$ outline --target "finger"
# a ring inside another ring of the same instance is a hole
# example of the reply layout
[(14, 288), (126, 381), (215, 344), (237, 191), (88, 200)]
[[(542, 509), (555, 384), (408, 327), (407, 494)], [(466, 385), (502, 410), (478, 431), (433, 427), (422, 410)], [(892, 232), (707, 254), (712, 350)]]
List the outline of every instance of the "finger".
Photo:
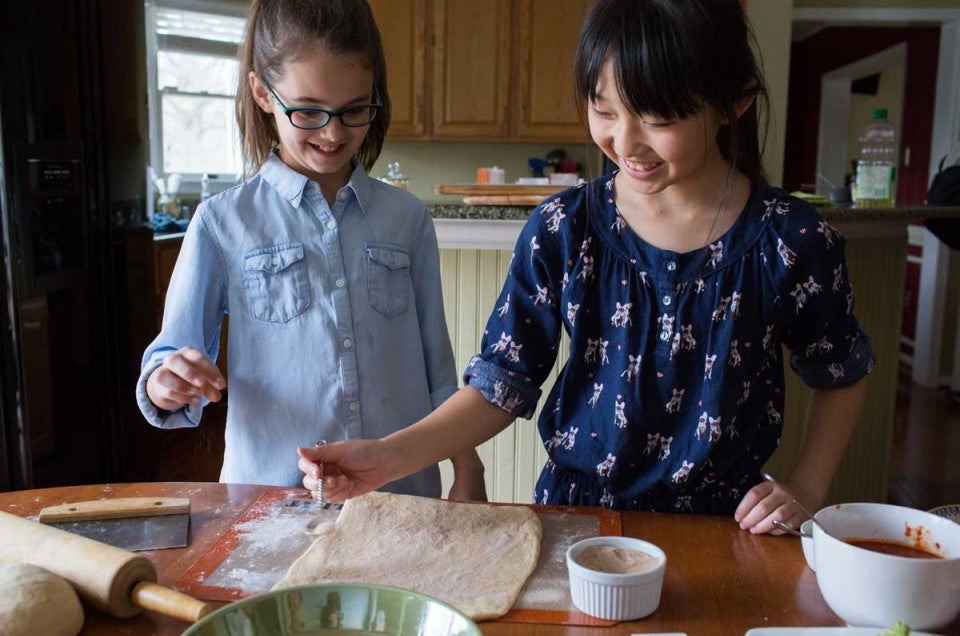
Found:
[(775, 488), (756, 503), (743, 517), (740, 522), (741, 529), (753, 528), (776, 511), (780, 507), (789, 501)]
[(323, 479), (323, 488), (324, 500), (331, 503), (340, 503), (344, 502), (352, 496), (355, 489), (355, 483), (344, 475), (325, 475)]
[(184, 348), (166, 358), (162, 365), (170, 370), (198, 389), (209, 398), (220, 399), (220, 390), (225, 387), (225, 382), (216, 366), (205, 355), (194, 349)]
[(742, 523), (746, 516), (755, 506), (772, 492), (773, 488), (773, 484), (766, 482), (761, 482), (750, 489), (741, 501), (734, 513), (735, 522)]
[(298, 461), (298, 469), (306, 475), (306, 476), (315, 480), (319, 477), (319, 468), (317, 464), (302, 456)]
[(165, 410), (178, 410), (184, 406), (199, 403), (199, 397), (196, 388), (168, 370), (161, 368), (154, 378), (153, 388), (152, 392), (157, 401), (156, 405)]

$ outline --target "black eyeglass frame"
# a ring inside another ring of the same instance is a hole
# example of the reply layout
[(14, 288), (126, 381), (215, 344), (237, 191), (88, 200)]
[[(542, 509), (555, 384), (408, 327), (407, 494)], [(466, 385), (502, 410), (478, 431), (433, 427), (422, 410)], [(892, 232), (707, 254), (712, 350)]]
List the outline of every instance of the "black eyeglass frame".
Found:
[[(334, 117), (338, 117), (342, 125), (353, 128), (357, 128), (369, 125), (376, 119), (376, 115), (383, 106), (378, 88), (374, 85), (374, 103), (355, 105), (337, 109), (328, 109), (320, 107), (289, 107), (283, 103), (270, 84), (261, 78), (262, 82), (294, 127), (303, 130), (315, 130), (325, 127)], [(324, 113), (327, 117), (321, 124), (314, 126), (304, 126), (298, 125), (294, 122), (293, 115), (298, 112)], [(371, 118), (362, 124), (350, 124), (344, 120), (343, 115), (355, 110), (373, 108)]]

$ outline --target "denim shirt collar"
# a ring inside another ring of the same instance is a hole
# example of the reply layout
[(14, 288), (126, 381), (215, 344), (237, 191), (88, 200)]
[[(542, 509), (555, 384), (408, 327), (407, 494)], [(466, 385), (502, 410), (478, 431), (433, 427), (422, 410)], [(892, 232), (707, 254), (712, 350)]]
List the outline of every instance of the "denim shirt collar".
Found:
[[(273, 150), (261, 168), (260, 175), (268, 183), (285, 199), (295, 208), (299, 208), (305, 189), (311, 182), (307, 177), (287, 166), (280, 158), (276, 150)], [(357, 163), (345, 187), (354, 193), (360, 208), (361, 212), (365, 212), (372, 197), (372, 190), (371, 179), (364, 170), (363, 166)]]

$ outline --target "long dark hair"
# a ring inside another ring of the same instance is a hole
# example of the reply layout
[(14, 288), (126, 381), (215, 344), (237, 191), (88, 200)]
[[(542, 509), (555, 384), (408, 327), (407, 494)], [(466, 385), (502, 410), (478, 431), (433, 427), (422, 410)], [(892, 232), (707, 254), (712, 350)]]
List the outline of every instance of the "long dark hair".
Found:
[(383, 104), (372, 123), (356, 157), (368, 172), (379, 156), (390, 122), (390, 98), (387, 88), (385, 59), (379, 31), (366, 0), (253, 0), (247, 22), (244, 41), (240, 49), (240, 69), (236, 102), (236, 115), (241, 137), (245, 174), (249, 176), (259, 170), (279, 140), (272, 116), (258, 106), (249, 87), (248, 75), (251, 70), (268, 83), (275, 83), (280, 79), (285, 63), (320, 43), (334, 54), (359, 53), (367, 59), (374, 76), (374, 82)]
[[(762, 71), (753, 49), (754, 38), (739, 0), (599, 0), (589, 14), (581, 31), (575, 59), (574, 89), (580, 114), (583, 119), (587, 102), (597, 98), (597, 82), (606, 61), (612, 63), (621, 100), (635, 115), (648, 114), (668, 120), (686, 118), (708, 104), (730, 123), (722, 126), (717, 136), (718, 146), (725, 159), (748, 177), (754, 187), (767, 180), (761, 162), (762, 146), (768, 124), (768, 97)], [(746, 112), (737, 119), (735, 106), (751, 94), (755, 99)]]

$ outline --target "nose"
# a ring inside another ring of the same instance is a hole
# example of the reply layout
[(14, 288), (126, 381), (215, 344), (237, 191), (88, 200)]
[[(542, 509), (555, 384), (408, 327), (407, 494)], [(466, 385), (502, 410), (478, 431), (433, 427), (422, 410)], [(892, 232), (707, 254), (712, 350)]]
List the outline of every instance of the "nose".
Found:
[(628, 157), (633, 156), (648, 147), (645, 131), (642, 121), (634, 117), (620, 119), (616, 124), (612, 131), (613, 145), (616, 152), (622, 156)]

